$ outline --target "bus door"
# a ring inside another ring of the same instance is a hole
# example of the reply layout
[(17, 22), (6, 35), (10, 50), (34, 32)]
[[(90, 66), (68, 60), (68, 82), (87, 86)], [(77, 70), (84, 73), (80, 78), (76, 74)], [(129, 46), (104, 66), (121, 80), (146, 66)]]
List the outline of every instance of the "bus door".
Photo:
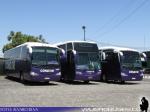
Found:
[(104, 65), (105, 69), (104, 67), (105, 72), (104, 70), (105, 76), (106, 79), (104, 80), (117, 80), (121, 78), (120, 71), (120, 65), (118, 53), (116, 53), (112, 51), (110, 52), (105, 52), (105, 67)]
[(120, 80), (121, 78), (121, 71), (120, 62), (120, 58), (119, 53), (115, 53), (115, 51), (112, 55), (112, 59), (110, 64), (112, 67), (111, 68), (112, 72), (112, 76), (114, 80)]
[(73, 51), (72, 50), (68, 50), (70, 51), (67, 51), (67, 70), (66, 68), (67, 72), (67, 76), (66, 79), (72, 81), (75, 79), (75, 55)]
[(62, 49), (61, 48), (59, 55), (60, 55), (60, 59), (61, 73), (61, 80), (63, 80), (64, 79), (66, 74), (67, 74), (67, 70), (66, 72), (67, 68), (67, 63), (66, 54), (64, 50)]

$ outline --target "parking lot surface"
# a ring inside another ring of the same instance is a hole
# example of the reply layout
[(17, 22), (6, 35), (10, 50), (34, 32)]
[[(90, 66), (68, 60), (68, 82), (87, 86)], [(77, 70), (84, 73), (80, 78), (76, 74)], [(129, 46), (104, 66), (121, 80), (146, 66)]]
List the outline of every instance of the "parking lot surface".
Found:
[(144, 77), (143, 81), (126, 82), (125, 84), (116, 83), (110, 82), (111, 83), (97, 82), (92, 81), (88, 84), (84, 84), (83, 82), (79, 82), (77, 81), (73, 83), (53, 82), (48, 83), (50, 84), (38, 83), (29, 83), (23, 84), (18, 81), (19, 80), (6, 78), (5, 76), (0, 76), (0, 106), (38, 106), (61, 107), (65, 106), (66, 107), (113, 107), (134, 108), (139, 108), (139, 104), (141, 103), (141, 99), (143, 96), (147, 98), (150, 102), (150, 80), (149, 75), (145, 75), (148, 77)]

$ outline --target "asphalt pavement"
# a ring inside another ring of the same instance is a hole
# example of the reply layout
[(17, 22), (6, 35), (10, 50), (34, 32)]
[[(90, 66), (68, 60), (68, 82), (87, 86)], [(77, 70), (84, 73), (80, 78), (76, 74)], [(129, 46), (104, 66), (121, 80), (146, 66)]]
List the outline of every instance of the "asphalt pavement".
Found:
[(74, 83), (54, 82), (50, 82), (49, 84), (41, 83), (29, 83), (23, 84), (19, 82), (19, 80), (7, 78), (4, 76), (0, 76), (0, 106), (38, 106), (59, 107), (95, 107), (120, 108), (138, 108), (139, 110), (139, 106), (141, 102), (141, 98), (144, 96), (145, 97), (150, 101), (150, 75), (147, 74), (142, 81), (138, 81), (126, 82), (125, 84), (121, 84), (117, 82), (116, 83), (112, 82), (106, 83), (102, 82), (98, 82), (92, 81), (88, 84), (82, 83), (84, 82), (75, 81)]

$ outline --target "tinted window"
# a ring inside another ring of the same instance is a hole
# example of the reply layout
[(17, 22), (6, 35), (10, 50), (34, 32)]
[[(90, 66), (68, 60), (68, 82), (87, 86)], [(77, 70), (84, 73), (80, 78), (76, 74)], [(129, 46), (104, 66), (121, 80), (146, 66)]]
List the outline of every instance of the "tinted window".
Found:
[(98, 48), (97, 44), (91, 43), (79, 43), (75, 42), (74, 45), (74, 49), (80, 52), (98, 52)]
[(4, 56), (5, 56), (5, 58), (18, 59), (20, 59), (21, 51), (21, 47), (18, 47), (7, 51), (6, 52)]
[(35, 65), (45, 65), (54, 64), (58, 64), (58, 58), (57, 60), (58, 56), (58, 53), (56, 48), (41, 47), (32, 47), (32, 64)]
[(105, 59), (108, 60), (113, 60), (114, 56), (114, 53), (112, 52), (105, 52), (105, 57), (106, 55)]
[(21, 49), (21, 59), (27, 59), (27, 50), (26, 46), (23, 46)]
[(89, 70), (94, 69), (100, 69), (99, 57), (98, 53), (78, 53), (77, 64), (77, 68), (82, 69), (91, 69)]
[(122, 66), (125, 68), (137, 69), (142, 67), (140, 55), (138, 52), (128, 51), (121, 51), (123, 52), (122, 61)]

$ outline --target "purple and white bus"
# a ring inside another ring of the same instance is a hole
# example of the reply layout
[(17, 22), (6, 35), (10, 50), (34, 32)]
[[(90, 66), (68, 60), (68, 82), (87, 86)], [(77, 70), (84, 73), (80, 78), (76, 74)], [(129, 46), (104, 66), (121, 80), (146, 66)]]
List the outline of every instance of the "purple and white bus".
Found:
[(48, 44), (42, 43), (32, 42), (29, 42), (25, 43), (16, 47), (6, 51), (4, 54), (5, 62), (5, 71), (7, 76), (11, 76), (13, 77), (20, 78), (20, 79), (23, 83), (25, 79), (26, 80), (37, 82), (43, 82), (56, 81), (60, 80), (61, 73), (60, 63), (60, 54), (63, 55), (63, 54), (60, 48)]
[(143, 51), (141, 54), (142, 64), (144, 72), (144, 73), (149, 74), (150, 72), (150, 51)]
[(76, 80), (85, 81), (83, 82), (87, 83), (92, 80), (100, 80), (101, 68), (99, 61), (99, 53), (97, 44), (95, 42), (81, 41), (70, 41), (66, 42), (57, 44), (58, 47), (64, 49), (66, 57), (61, 66), (62, 70), (62, 75), (61, 79), (63, 80), (72, 81)]
[(105, 81), (109, 81), (109, 80), (125, 82), (126, 81), (139, 81), (143, 79), (143, 74), (142, 65), (141, 61), (140, 54), (137, 50), (127, 48), (119, 47), (113, 47), (109, 46), (111, 47), (103, 47), (99, 48), (100, 57), (101, 59), (101, 69), (102, 71), (101, 80)]

